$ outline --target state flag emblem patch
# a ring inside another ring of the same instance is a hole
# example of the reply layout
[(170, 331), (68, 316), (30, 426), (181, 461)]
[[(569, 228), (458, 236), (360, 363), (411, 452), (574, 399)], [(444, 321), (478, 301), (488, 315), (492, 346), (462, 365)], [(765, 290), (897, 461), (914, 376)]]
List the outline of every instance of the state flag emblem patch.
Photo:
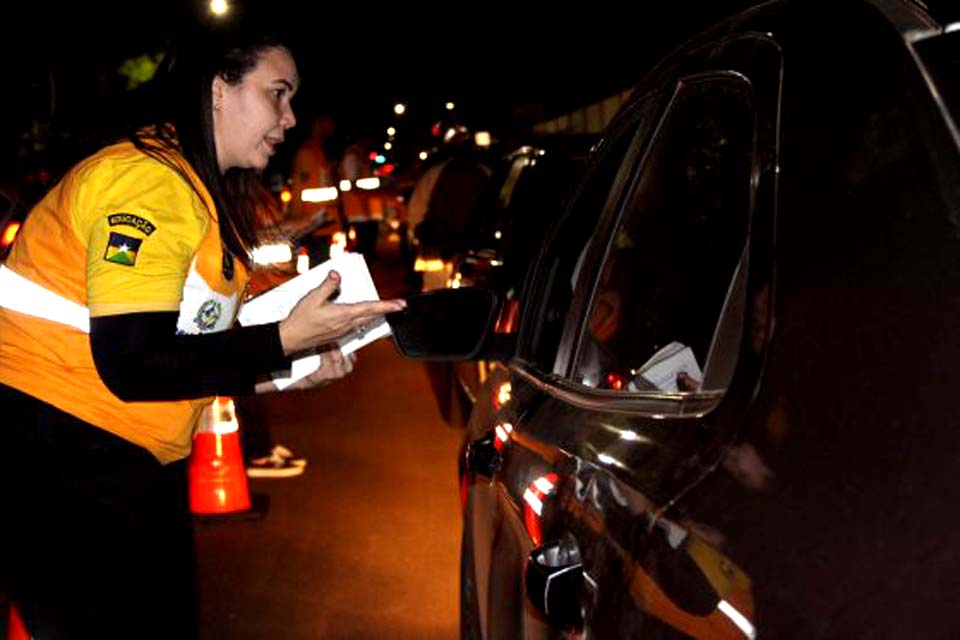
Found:
[(115, 232), (111, 232), (104, 257), (106, 261), (127, 266), (131, 266), (135, 265), (138, 251), (143, 240)]

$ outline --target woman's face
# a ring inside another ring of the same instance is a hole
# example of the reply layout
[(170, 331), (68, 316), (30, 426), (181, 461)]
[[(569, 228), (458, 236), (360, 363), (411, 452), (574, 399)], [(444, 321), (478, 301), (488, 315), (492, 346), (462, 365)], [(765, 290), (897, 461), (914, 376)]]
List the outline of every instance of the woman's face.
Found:
[(213, 113), (215, 144), (221, 175), (231, 168), (264, 169), (277, 146), (283, 141), (286, 130), (295, 125), (296, 121), (291, 105), (291, 100), (300, 84), (295, 63), (288, 51), (282, 48), (271, 48), (262, 53), (257, 65), (244, 76), (240, 82), (232, 85), (218, 76), (213, 83)]

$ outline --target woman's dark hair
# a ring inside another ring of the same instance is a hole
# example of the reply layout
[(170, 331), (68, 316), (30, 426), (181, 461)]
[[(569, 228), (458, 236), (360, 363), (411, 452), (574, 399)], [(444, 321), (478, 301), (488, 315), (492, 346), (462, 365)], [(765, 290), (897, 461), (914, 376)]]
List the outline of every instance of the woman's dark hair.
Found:
[(251, 250), (275, 205), (270, 193), (262, 184), (258, 170), (231, 168), (222, 176), (218, 164), (213, 127), (212, 84), (217, 76), (229, 84), (237, 84), (254, 68), (265, 53), (274, 48), (290, 49), (273, 37), (232, 31), (187, 35), (168, 52), (150, 85), (143, 93), (138, 121), (124, 133), (139, 149), (177, 171), (203, 199), (199, 189), (178, 161), (178, 156), (184, 157), (208, 191), (218, 211), (222, 238), (226, 248), (246, 265), (250, 265)]

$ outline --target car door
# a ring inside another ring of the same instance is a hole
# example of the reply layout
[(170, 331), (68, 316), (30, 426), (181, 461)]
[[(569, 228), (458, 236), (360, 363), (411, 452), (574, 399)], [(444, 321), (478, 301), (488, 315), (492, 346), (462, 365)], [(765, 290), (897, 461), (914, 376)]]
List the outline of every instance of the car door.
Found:
[(780, 49), (766, 35), (748, 34), (705, 45), (688, 53), (646, 93), (639, 111), (648, 117), (629, 124), (630, 111), (613, 126), (630, 140), (603, 198), (592, 195), (589, 179), (540, 260), (531, 289), (533, 302), (525, 307), (518, 356), (494, 384), (509, 385), (510, 398), (495, 411), (476, 412), (475, 436), (492, 429), (499, 439), (495, 469), (468, 515), (484, 637), (542, 637), (584, 632), (593, 637), (702, 635), (749, 636), (752, 630), (750, 579), (711, 544), (710, 531), (696, 529), (671, 511), (672, 504), (716, 465), (721, 452), (723, 413), (749, 400), (759, 364), (738, 358), (748, 300), (763, 294), (764, 271), (770, 269), (780, 71)]
[[(467, 456), (462, 588), (464, 593), (463, 615), (466, 637), (515, 637), (522, 632), (527, 616), (522, 589), (522, 568), (529, 545), (522, 521), (515, 512), (524, 491), (511, 497), (498, 473), (501, 449), (513, 424), (535, 409), (533, 404), (543, 400), (539, 387), (515, 367), (495, 367), (486, 381), (468, 423), (468, 439), (473, 441)], [(525, 306), (520, 312), (521, 334), (532, 331), (543, 338), (538, 346), (528, 348), (525, 356), (540, 370), (552, 373), (567, 308), (574, 293), (570, 281), (578, 262), (578, 256), (587, 249), (589, 238), (603, 215), (611, 215), (644, 138), (652, 127), (657, 101), (654, 97), (636, 102), (606, 134), (585, 169), (555, 234), (543, 259), (544, 279), (560, 278), (567, 284), (556, 287), (545, 297), (538, 292), (546, 287), (539, 277), (531, 278), (521, 298)], [(537, 466), (533, 460), (504, 466), (512, 474), (536, 471)], [(527, 316), (544, 317), (545, 323), (525, 322)], [(556, 453), (541, 449), (541, 454), (552, 458)]]

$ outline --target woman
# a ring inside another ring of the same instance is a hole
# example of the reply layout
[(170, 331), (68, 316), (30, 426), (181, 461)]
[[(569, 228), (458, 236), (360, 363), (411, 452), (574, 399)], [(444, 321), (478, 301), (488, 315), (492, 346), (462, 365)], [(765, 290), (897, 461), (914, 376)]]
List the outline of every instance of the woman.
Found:
[(291, 355), (322, 348), (322, 366), (298, 384), (302, 388), (338, 379), (350, 372), (352, 361), (327, 345), (360, 325), (404, 307), (402, 300), (331, 305), (340, 277), (333, 273), (279, 324), (231, 329), (243, 293), (263, 200), (258, 175), (296, 120), (290, 102), (300, 82), (291, 52), (276, 40), (221, 34), (216, 38), (197, 38), (165, 66), (160, 81), (167, 107), (120, 143), (110, 145), (76, 165), (32, 211), (0, 276), (0, 453), (0, 504), (4, 510), (0, 549), (0, 587), (5, 583), (35, 637), (184, 637), (194, 635), (192, 541), (185, 499), (184, 472), (196, 416), (212, 394), (239, 395), (252, 392), (258, 380), (289, 365)]

